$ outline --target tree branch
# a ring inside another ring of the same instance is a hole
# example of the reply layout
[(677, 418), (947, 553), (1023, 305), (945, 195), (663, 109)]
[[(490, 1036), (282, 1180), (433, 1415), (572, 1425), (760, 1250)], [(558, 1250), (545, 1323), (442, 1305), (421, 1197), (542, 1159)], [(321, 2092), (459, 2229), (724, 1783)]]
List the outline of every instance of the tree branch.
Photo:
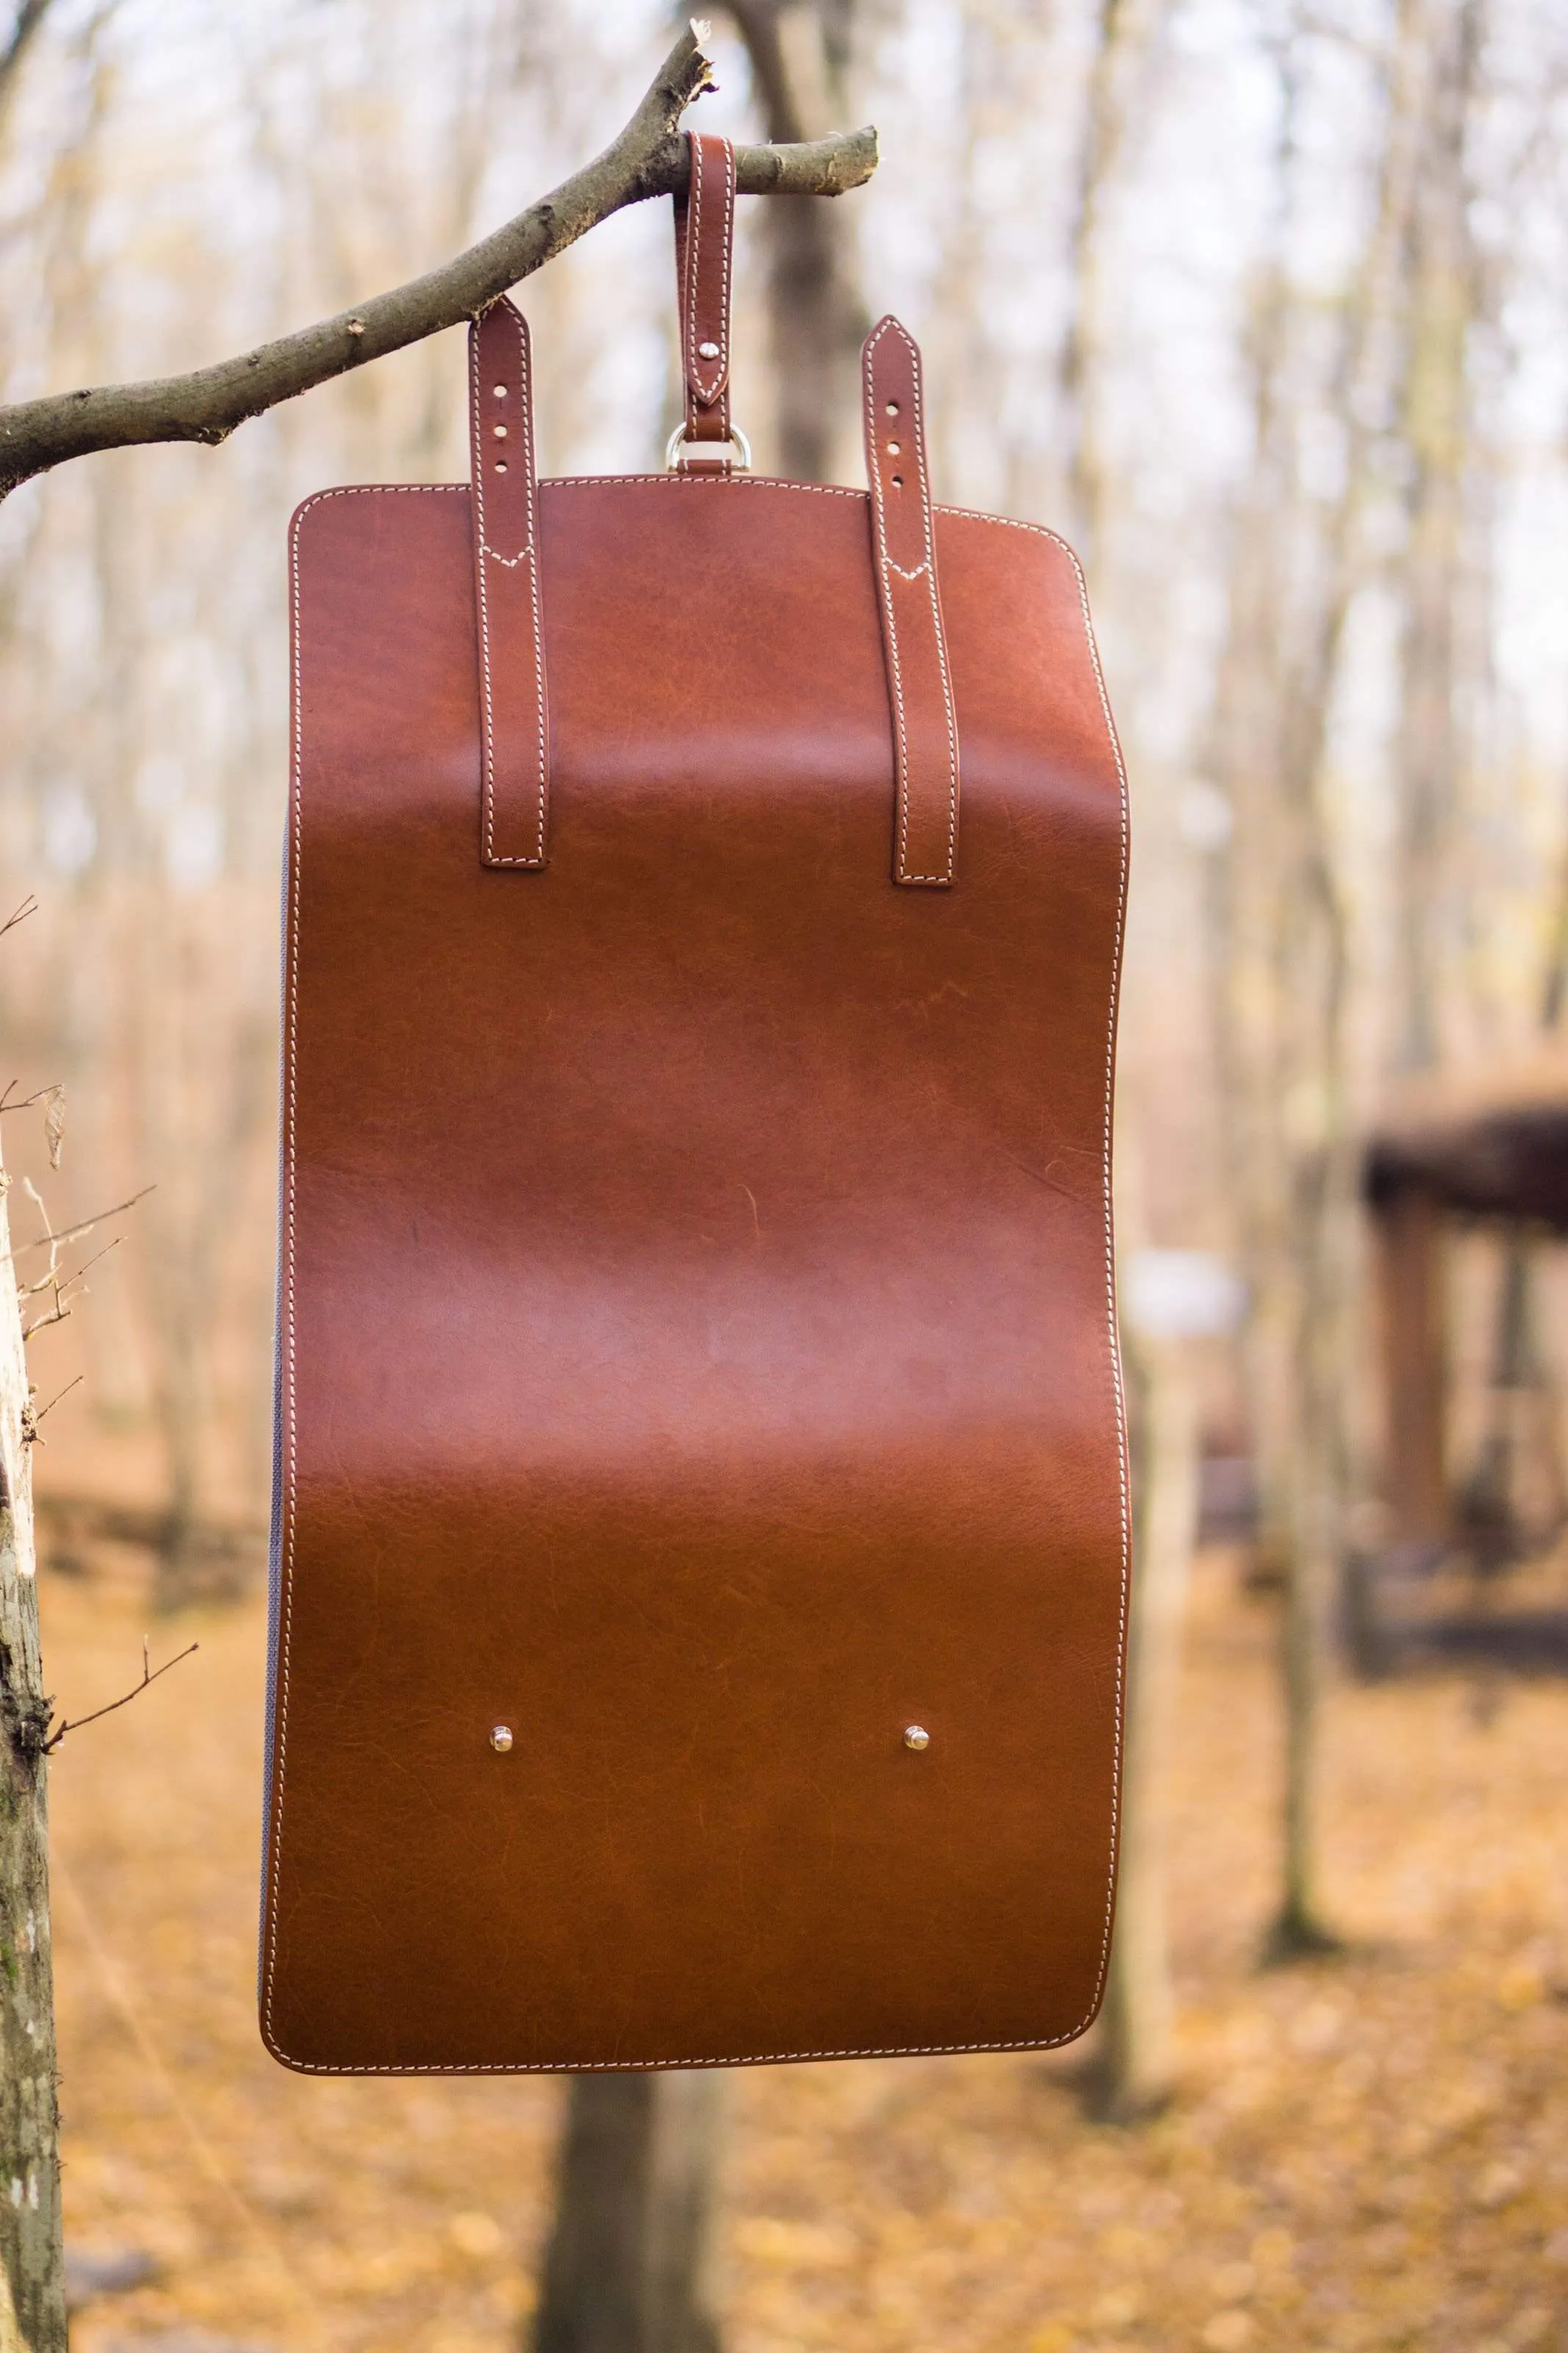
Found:
[[(675, 44), (627, 126), (599, 157), (488, 237), (438, 269), (332, 318), (185, 376), (69, 392), (0, 407), (0, 495), (65, 460), (111, 448), (167, 441), (195, 441), (216, 447), (249, 418), (323, 382), (475, 316), (505, 291), (625, 206), (685, 188), (689, 159), (678, 128), (686, 108), (713, 84), (705, 24), (694, 23)], [(877, 164), (877, 133), (868, 128), (816, 142), (737, 149), (737, 184), (744, 195), (837, 195), (868, 180)]]
[(47, 1728), (40, 1747), (44, 1756), (52, 1753), (68, 1733), (79, 1729), (130, 1704), (148, 1687), (198, 1650), (199, 1644), (195, 1641), (155, 1671), (151, 1670), (149, 1640), (143, 1639), (143, 1673), (140, 1682), (119, 1698), (76, 1720), (62, 1719), (51, 1728)]

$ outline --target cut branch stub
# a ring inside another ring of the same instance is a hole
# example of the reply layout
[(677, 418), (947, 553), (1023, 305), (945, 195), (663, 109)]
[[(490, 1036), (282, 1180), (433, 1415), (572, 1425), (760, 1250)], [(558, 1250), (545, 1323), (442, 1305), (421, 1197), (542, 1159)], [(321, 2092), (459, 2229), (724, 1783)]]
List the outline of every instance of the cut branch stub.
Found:
[[(351, 370), (469, 319), (609, 216), (629, 205), (685, 187), (689, 156), (678, 125), (688, 106), (711, 84), (711, 66), (694, 26), (682, 33), (625, 130), (599, 157), (485, 239), (429, 273), (329, 319), (224, 362), (176, 377), (74, 391), (0, 407), (0, 495), (70, 459), (113, 448), (177, 440), (218, 445), (247, 419)], [(809, 142), (736, 149), (737, 185), (741, 194), (835, 196), (868, 181), (877, 165), (877, 133), (866, 129)]]

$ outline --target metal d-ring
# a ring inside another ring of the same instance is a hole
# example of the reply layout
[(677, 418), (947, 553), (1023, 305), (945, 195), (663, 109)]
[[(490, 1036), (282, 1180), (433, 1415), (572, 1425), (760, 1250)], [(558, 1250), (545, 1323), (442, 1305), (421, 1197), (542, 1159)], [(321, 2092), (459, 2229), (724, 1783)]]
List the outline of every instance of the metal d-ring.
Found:
[[(726, 444), (688, 442), (685, 422), (677, 425), (668, 442), (665, 455), (667, 470), (682, 470), (682, 447), (706, 451), (723, 448)], [(739, 463), (736, 470), (750, 471), (753, 463), (749, 438), (738, 426), (732, 425), (727, 438), (739, 453)]]

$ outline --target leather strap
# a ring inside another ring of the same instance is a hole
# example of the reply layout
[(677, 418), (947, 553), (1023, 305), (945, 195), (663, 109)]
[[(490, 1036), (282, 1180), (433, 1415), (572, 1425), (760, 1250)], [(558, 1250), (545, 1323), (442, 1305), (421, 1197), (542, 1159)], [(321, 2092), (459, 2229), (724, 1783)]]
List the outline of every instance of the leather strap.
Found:
[(481, 860), (486, 866), (542, 869), (547, 857), (548, 736), (537, 546), (537, 502), (528, 326), (521, 312), (503, 296), (471, 324), (469, 335), (472, 504), (483, 759)]
[[(688, 191), (674, 197), (675, 230), (682, 370), (685, 383), (685, 444), (730, 443), (731, 298), (736, 179), (733, 148), (726, 139), (689, 132), (690, 171)], [(731, 472), (730, 458), (681, 456), (683, 470)]]
[(871, 332), (862, 353), (865, 438), (874, 556), (893, 723), (897, 786), (893, 880), (912, 886), (949, 886), (955, 877), (959, 809), (959, 744), (937, 577), (918, 345), (895, 318), (887, 315)]

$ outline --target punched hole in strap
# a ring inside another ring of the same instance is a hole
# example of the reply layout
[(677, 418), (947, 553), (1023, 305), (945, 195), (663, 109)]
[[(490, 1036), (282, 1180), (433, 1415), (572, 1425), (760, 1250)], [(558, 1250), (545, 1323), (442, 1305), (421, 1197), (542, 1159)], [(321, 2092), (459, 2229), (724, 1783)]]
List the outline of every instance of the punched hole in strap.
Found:
[(482, 765), (479, 855), (484, 866), (538, 871), (545, 866), (548, 851), (549, 734), (542, 638), (531, 426), (530, 352), (526, 322), (504, 297), (480, 315), (470, 330), (470, 405), (476, 624)]
[(745, 437), (732, 422), (730, 401), (731, 310), (736, 184), (733, 149), (724, 139), (688, 132), (689, 164), (687, 188), (674, 195), (674, 216), (684, 417), (666, 447), (668, 470), (721, 475), (751, 469), (751, 451)]
[(896, 786), (892, 878), (898, 885), (945, 890), (956, 881), (960, 795), (959, 741), (937, 574), (935, 535), (921, 407), (920, 356), (912, 337), (888, 317), (868, 337), (863, 354), (865, 452), (871, 493), (871, 536), (888, 682)]

